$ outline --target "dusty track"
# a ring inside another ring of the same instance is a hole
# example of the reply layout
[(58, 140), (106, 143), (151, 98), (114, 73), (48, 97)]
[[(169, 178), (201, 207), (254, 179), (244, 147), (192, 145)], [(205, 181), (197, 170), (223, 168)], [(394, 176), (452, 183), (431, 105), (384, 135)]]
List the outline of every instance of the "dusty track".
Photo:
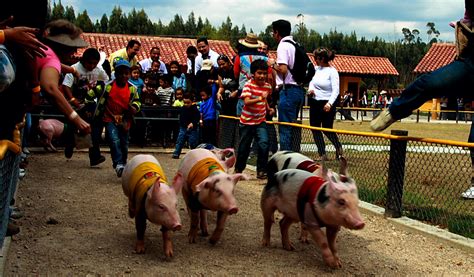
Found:
[[(69, 274), (156, 275), (160, 274), (175, 275), (261, 275), (265, 274), (296, 275), (336, 274), (341, 275), (404, 275), (441, 273), (474, 274), (474, 254), (465, 252), (429, 238), (397, 229), (387, 221), (381, 218), (365, 215), (366, 227), (363, 231), (342, 230), (338, 238), (338, 248), (344, 268), (337, 270), (330, 270), (323, 264), (319, 250), (314, 244), (304, 245), (297, 242), (298, 230), (297, 225), (291, 228), (291, 237), (297, 249), (291, 252), (282, 250), (278, 225), (274, 225), (272, 232), (272, 246), (264, 249), (260, 244), (263, 228), (263, 222), (259, 206), (259, 200), (263, 182), (255, 180), (255, 174), (251, 171), (252, 180), (239, 183), (236, 193), (240, 208), (239, 213), (230, 217), (220, 242), (213, 247), (201, 236), (196, 244), (189, 244), (186, 237), (189, 226), (189, 219), (185, 212), (184, 203), (180, 195), (180, 210), (184, 228), (173, 236), (175, 257), (170, 261), (166, 260), (162, 252), (161, 234), (158, 227), (148, 224), (146, 236), (147, 252), (143, 255), (133, 254), (135, 236), (134, 223), (127, 215), (127, 201), (122, 191), (120, 182), (111, 167), (110, 156), (101, 168), (89, 169), (87, 153), (77, 153), (67, 162), (62, 154), (37, 154), (30, 156), (27, 175), (21, 182), (18, 195), (18, 204), (26, 215), (18, 221), (21, 226), (21, 233), (15, 237), (10, 247), (5, 274), (10, 275), (44, 274), (59, 275)], [(171, 159), (171, 154), (160, 154), (156, 156), (163, 166), (169, 179), (173, 177), (179, 161)], [(58, 224), (47, 224), (52, 219), (58, 220)], [(214, 215), (209, 220), (213, 229)]]

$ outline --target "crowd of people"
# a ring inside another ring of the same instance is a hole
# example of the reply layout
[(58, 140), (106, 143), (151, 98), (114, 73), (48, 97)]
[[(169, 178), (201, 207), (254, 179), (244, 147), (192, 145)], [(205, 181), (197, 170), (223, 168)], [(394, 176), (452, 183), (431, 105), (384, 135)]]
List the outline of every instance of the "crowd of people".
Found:
[[(279, 122), (297, 123), (297, 117), (307, 94), (310, 106), (310, 125), (318, 127), (332, 128), (339, 94), (339, 76), (337, 70), (328, 63), (335, 57), (330, 49), (322, 47), (315, 50), (316, 72), (309, 86), (308, 93), (293, 75), (297, 49), (291, 33), (291, 23), (285, 20), (272, 21), (272, 36), (278, 43), (276, 60), (268, 58), (268, 47), (252, 33), (239, 40), (236, 57), (230, 57), (217, 53), (205, 37), (198, 38), (195, 46), (190, 45), (186, 50), (187, 62), (185, 71), (177, 60), (166, 65), (160, 58), (161, 54), (159, 46), (151, 48), (148, 59), (138, 60), (137, 55), (142, 47), (140, 41), (132, 39), (123, 49), (119, 49), (106, 58), (102, 50), (88, 47), (76, 63), (71, 59), (78, 48), (86, 48), (87, 44), (80, 36), (82, 30), (66, 20), (56, 20), (45, 24), (47, 10), (41, 19), (21, 18), (21, 10), (11, 11), (15, 18), (1, 17), (7, 19), (0, 27), (0, 50), (2, 65), (15, 64), (14, 69), (3, 72), (0, 90), (1, 116), (0, 139), (13, 139), (13, 134), (26, 112), (43, 98), (55, 105), (58, 111), (65, 116), (63, 137), (66, 157), (71, 159), (78, 137), (89, 138), (89, 166), (97, 166), (106, 160), (99, 147), (104, 128), (110, 149), (113, 169), (120, 178), (128, 157), (129, 137), (143, 138), (149, 125), (158, 125), (157, 121), (133, 120), (139, 117), (147, 117), (146, 111), (153, 107), (176, 108), (180, 115), (178, 121), (165, 121), (159, 124), (159, 131), (154, 134), (163, 145), (176, 147), (171, 157), (178, 159), (185, 145), (194, 148), (200, 143), (217, 144), (217, 121), (219, 114), (239, 117), (239, 137), (234, 127), (225, 128), (231, 137), (231, 146), (239, 139), (235, 172), (243, 172), (252, 147), (257, 155), (257, 178), (265, 180), (268, 155), (279, 150), (294, 150), (294, 134), (290, 125), (279, 125), (279, 145), (277, 144), (275, 127), (265, 122), (277, 115)], [(434, 96), (442, 96), (441, 91), (467, 92), (472, 82), (472, 54), (470, 50), (460, 53), (462, 59), (421, 78), (405, 90), (401, 97), (389, 105), (385, 97), (384, 107), (388, 107), (371, 125), (375, 131), (383, 130), (395, 121), (408, 115), (415, 108)], [(343, 148), (336, 133), (312, 131), (321, 161), (328, 160), (323, 133), (336, 148), (336, 160), (343, 156)], [(10, 223), (8, 230), (10, 235), (20, 231)], [(360, 105), (370, 106), (365, 93)], [(45, 1), (37, 1), (38, 8), (46, 6)], [(24, 147), (23, 159), (30, 152)]]

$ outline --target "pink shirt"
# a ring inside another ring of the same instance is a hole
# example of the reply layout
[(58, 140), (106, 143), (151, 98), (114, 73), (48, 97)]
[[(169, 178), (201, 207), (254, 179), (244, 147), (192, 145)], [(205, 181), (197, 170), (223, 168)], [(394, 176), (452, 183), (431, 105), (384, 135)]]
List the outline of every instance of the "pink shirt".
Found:
[(47, 47), (47, 50), (45, 51), (46, 57), (42, 58), (40, 57), (36, 58), (36, 72), (40, 73), (44, 68), (51, 67), (57, 70), (59, 75), (61, 72), (61, 63), (58, 57), (51, 48)]

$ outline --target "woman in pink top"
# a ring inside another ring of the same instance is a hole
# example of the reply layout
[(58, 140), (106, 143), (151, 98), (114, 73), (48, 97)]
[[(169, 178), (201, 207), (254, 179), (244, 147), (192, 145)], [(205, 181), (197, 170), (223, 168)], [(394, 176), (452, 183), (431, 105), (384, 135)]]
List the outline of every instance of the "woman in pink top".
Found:
[(61, 61), (65, 61), (76, 52), (77, 48), (87, 47), (87, 43), (80, 37), (82, 30), (66, 20), (56, 20), (47, 24), (43, 35), (43, 42), (48, 48), (45, 52), (47, 57), (40, 57), (36, 58), (36, 68), (40, 84), (42, 91), (49, 95), (60, 111), (83, 134), (91, 133), (90, 125), (81, 118), (72, 108), (65, 98), (63, 94), (59, 89), (59, 84), (61, 69)]

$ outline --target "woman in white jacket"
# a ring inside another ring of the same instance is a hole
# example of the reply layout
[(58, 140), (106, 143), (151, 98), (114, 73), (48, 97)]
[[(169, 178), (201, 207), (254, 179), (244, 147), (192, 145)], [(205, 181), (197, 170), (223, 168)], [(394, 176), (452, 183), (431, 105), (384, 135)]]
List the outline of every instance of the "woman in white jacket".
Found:
[[(334, 116), (335, 118), (337, 100), (339, 96), (339, 75), (336, 69), (329, 65), (329, 61), (333, 60), (335, 55), (334, 53), (326, 48), (319, 48), (314, 51), (314, 55), (316, 62), (316, 71), (314, 76), (309, 85), (308, 93), (310, 109), (310, 125), (316, 127), (333, 128)], [(321, 160), (327, 160), (326, 149), (324, 139), (321, 131), (313, 130), (313, 137), (318, 149), (318, 152)], [(324, 133), (334, 146), (336, 150), (336, 159), (339, 159), (342, 155), (342, 146), (336, 133), (330, 132), (324, 132)]]

